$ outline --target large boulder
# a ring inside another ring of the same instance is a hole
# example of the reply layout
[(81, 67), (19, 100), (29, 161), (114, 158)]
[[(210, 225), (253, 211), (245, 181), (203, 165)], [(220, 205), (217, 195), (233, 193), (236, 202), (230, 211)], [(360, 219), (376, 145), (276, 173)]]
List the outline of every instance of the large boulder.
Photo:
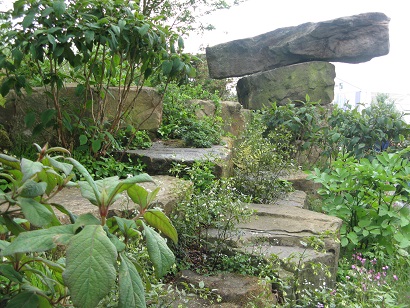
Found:
[(375, 57), (386, 55), (389, 51), (389, 31), (388, 27), (390, 19), (384, 13), (366, 13), (317, 23), (305, 23), (298, 26), (281, 28), (255, 37), (237, 40), (206, 48), (207, 59), (210, 77), (218, 79), (232, 77), (238, 77), (275, 68), (297, 63), (317, 60), (324, 61), (354, 63), (366, 62)]
[(280, 105), (286, 104), (290, 101), (305, 101), (307, 93), (312, 101), (316, 102), (320, 101), (323, 104), (328, 104), (333, 101), (334, 91), (335, 68), (333, 64), (326, 62), (312, 61), (314, 62), (303, 63), (291, 65), (251, 75), (240, 79), (237, 84), (238, 101), (247, 109), (258, 110), (275, 102)]

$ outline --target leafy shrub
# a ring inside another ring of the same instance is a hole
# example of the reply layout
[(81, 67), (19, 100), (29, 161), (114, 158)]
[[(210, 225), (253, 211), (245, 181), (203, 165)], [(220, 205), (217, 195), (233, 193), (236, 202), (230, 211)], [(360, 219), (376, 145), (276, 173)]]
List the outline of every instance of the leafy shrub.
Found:
[[(3, 260), (0, 266), (0, 293), (3, 303), (10, 307), (21, 307), (27, 304), (34, 306), (45, 307), (73, 304), (77, 307), (96, 307), (100, 301), (114, 290), (118, 290), (118, 307), (146, 307), (143, 282), (140, 275), (146, 275), (144, 270), (130, 253), (129, 244), (144, 240), (155, 276), (159, 278), (165, 275), (174, 263), (175, 259), (165, 240), (152, 226), (176, 243), (178, 239), (176, 231), (170, 221), (161, 210), (152, 207), (152, 202), (159, 191), (159, 187), (150, 192), (135, 183), (153, 181), (146, 173), (123, 180), (113, 177), (95, 181), (84, 167), (77, 161), (69, 157), (49, 156), (55, 152), (65, 155), (69, 154), (67, 150), (60, 148), (37, 147), (39, 151), (37, 162), (24, 158), (20, 160), (0, 153), (1, 177), (7, 180), (9, 185), (6, 190), (0, 190), (0, 232), (0, 256)], [(99, 208), (100, 219), (91, 214), (84, 214), (76, 217), (63, 206), (51, 202), (50, 198), (66, 187), (66, 186), (79, 185), (82, 196)], [(109, 208), (122, 192), (126, 192), (130, 199), (137, 205), (133, 219), (117, 217), (107, 218)], [(71, 224), (62, 225), (55, 213), (55, 209), (69, 216)], [(85, 180), (72, 184), (73, 167), (77, 168)], [(60, 252), (63, 257), (56, 260), (52, 258), (60, 246), (64, 247)]]
[(175, 206), (173, 217), (178, 234), (180, 234), (179, 243), (175, 250), (179, 257), (183, 262), (187, 262), (188, 266), (192, 266), (198, 270), (202, 269), (207, 271), (215, 269), (220, 260), (222, 251), (226, 248), (226, 244), (225, 240), (235, 232), (238, 223), (246, 221), (251, 215), (253, 211), (249, 209), (243, 201), (247, 198), (238, 192), (229, 179), (221, 179), (214, 182), (202, 192), (195, 190), (188, 194), (186, 199)]
[(326, 115), (328, 111), (317, 102), (311, 102), (308, 95), (306, 98), (306, 102), (300, 102), (297, 104), (292, 103), (279, 106), (274, 102), (264, 113), (264, 121), (267, 126), (267, 131), (265, 134), (282, 126), (290, 134), (289, 141), (295, 147), (293, 155), (300, 165), (306, 163), (303, 157), (311, 157), (317, 147), (320, 147), (323, 141), (322, 129), (325, 124)]
[(253, 118), (234, 150), (233, 156), (234, 168), (234, 179), (235, 187), (242, 193), (249, 196), (253, 202), (262, 203), (267, 203), (276, 201), (281, 195), (291, 190), (291, 186), (285, 181), (280, 179), (287, 171), (293, 167), (291, 157), (293, 153), (293, 148), (291, 144), (291, 134), (287, 132), (285, 128), (279, 127), (269, 132), (266, 137), (265, 134), (267, 128), (264, 124), (262, 114), (255, 113)]
[[(178, 86), (174, 84), (170, 84), (167, 88), (164, 96), (163, 107), (163, 121), (159, 130), (160, 138), (182, 139), (186, 142), (188, 146), (199, 147), (208, 147), (220, 143), (223, 132), (222, 127), (223, 121), (221, 117), (221, 110), (217, 94), (210, 93), (202, 89), (201, 85), (194, 86), (190, 85), (184, 85)], [(192, 104), (188, 102), (194, 99), (212, 100), (215, 104), (215, 114), (212, 116), (197, 117), (196, 112), (201, 107), (197, 104)]]
[[(308, 95), (305, 102), (301, 102), (297, 105), (291, 104), (280, 106), (273, 104), (264, 115), (269, 131), (282, 125), (291, 133), (291, 141), (295, 148), (295, 158), (300, 165), (313, 165), (317, 163), (325, 167), (337, 157), (339, 153), (353, 155), (357, 158), (367, 157), (372, 158), (376, 153), (386, 149), (388, 144), (390, 151), (404, 148), (406, 144), (405, 140), (409, 136), (410, 128), (403, 118), (404, 114), (400, 113), (394, 106), (394, 102), (390, 102), (385, 95), (379, 95), (376, 101), (360, 112), (358, 105), (355, 109), (348, 105), (343, 108), (334, 105), (331, 112), (317, 103), (310, 101)], [(323, 159), (327, 157), (327, 162)], [(304, 161), (307, 157), (308, 162)]]
[(333, 162), (330, 170), (323, 172), (316, 168), (309, 178), (323, 185), (319, 192), (323, 199), (323, 209), (326, 213), (341, 218), (344, 222), (341, 231), (341, 245), (350, 249), (357, 248), (363, 249), (370, 248), (376, 244), (384, 248), (385, 252), (389, 254), (395, 253), (397, 248), (408, 249), (410, 245), (409, 193), (410, 163), (404, 156), (409, 150), (405, 150), (395, 153), (381, 152), (371, 161), (365, 158), (358, 160), (352, 156), (341, 156)]

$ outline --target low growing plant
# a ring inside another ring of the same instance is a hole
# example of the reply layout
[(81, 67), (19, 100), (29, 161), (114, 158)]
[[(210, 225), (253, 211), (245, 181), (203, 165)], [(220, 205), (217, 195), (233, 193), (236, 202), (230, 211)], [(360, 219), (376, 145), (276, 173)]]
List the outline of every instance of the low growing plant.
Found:
[[(0, 292), (3, 302), (8, 307), (22, 307), (28, 304), (32, 306), (49, 307), (72, 303), (77, 307), (96, 307), (101, 300), (113, 290), (117, 290), (118, 307), (146, 307), (143, 281), (140, 277), (145, 275), (145, 270), (137, 262), (130, 252), (130, 245), (143, 239), (157, 278), (165, 275), (174, 263), (175, 259), (165, 240), (154, 228), (177, 244), (177, 232), (163, 211), (150, 207), (160, 188), (150, 192), (136, 184), (152, 180), (146, 173), (123, 180), (115, 176), (95, 181), (84, 167), (71, 157), (51, 156), (52, 153), (68, 155), (68, 151), (61, 148), (37, 147), (39, 151), (38, 159), (33, 161), (24, 158), (20, 160), (0, 153), (0, 162), (3, 169), (0, 175), (11, 184), (4, 190), (0, 190), (0, 225), (2, 233), (0, 243), (0, 256), (3, 261), (0, 267)], [(66, 187), (75, 185), (80, 187), (82, 196), (98, 208), (99, 217), (89, 214), (84, 214), (77, 217), (69, 212), (64, 206), (52, 202), (52, 197)], [(126, 192), (129, 197), (137, 206), (135, 210), (136, 215), (131, 219), (117, 217), (107, 218), (109, 208), (122, 192)], [(72, 224), (62, 225), (55, 214), (55, 209), (69, 216)], [(85, 180), (73, 184), (73, 168), (77, 168)], [(56, 260), (50, 257), (59, 249), (63, 258)]]

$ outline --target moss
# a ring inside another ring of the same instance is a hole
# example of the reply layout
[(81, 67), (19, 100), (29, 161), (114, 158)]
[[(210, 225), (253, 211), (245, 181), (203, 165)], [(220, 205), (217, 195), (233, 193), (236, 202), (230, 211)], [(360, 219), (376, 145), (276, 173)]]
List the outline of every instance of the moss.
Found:
[(12, 143), (9, 137), (7, 132), (5, 130), (1, 129), (0, 129), (0, 150), (6, 149), (10, 149), (12, 147)]

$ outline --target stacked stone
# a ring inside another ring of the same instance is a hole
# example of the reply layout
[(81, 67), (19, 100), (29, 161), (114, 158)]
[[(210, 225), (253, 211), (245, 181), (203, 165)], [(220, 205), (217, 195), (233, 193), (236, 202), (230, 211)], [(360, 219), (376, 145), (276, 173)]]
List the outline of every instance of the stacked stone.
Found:
[(240, 79), (237, 84), (238, 101), (247, 109), (257, 110), (272, 103), (285, 104), (291, 101), (305, 101), (307, 93), (312, 101), (319, 101), (324, 105), (332, 103), (334, 95), (335, 66), (328, 62), (361, 63), (389, 53), (389, 19), (384, 13), (366, 13), (317, 23), (306, 23), (293, 27), (281, 28), (255, 37), (232, 41), (207, 48), (206, 53), (210, 77), (217, 79), (247, 76)]

